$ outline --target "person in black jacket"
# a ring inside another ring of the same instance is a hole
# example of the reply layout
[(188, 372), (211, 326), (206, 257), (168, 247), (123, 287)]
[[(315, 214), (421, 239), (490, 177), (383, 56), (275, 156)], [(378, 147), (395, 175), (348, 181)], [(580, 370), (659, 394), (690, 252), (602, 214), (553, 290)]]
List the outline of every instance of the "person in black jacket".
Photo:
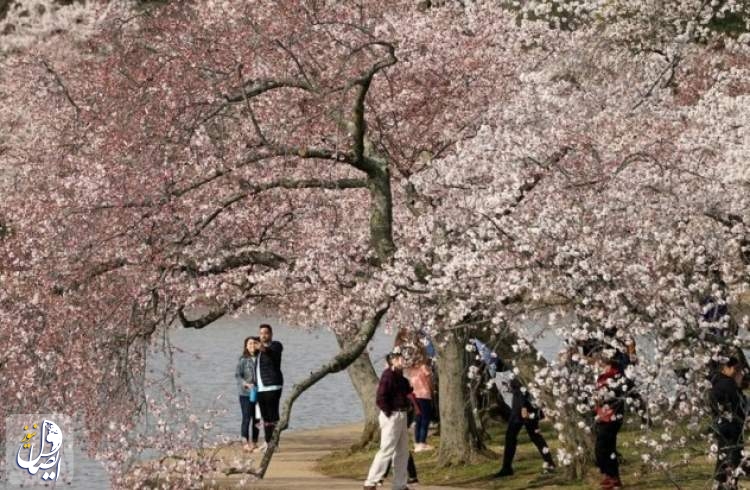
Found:
[(524, 426), (530, 438), (537, 448), (544, 461), (544, 470), (551, 471), (556, 467), (549, 448), (539, 428), (539, 422), (542, 417), (542, 411), (533, 405), (530, 394), (517, 378), (513, 378), (510, 385), (512, 393), (511, 413), (505, 437), (505, 445), (502, 468), (493, 477), (498, 478), (513, 475), (512, 463), (515, 455), (517, 444), (517, 436)]
[(279, 408), (283, 383), (283, 376), (281, 370), (281, 361), (283, 346), (280, 342), (273, 340), (273, 331), (271, 326), (263, 323), (259, 328), (259, 336), (260, 340), (259, 351), (256, 363), (257, 399), (264, 425), (264, 437), (267, 444), (271, 442), (272, 435), (279, 418)]
[(715, 469), (714, 478), (719, 484), (719, 488), (736, 488), (736, 478), (733, 474), (735, 470), (741, 463), (744, 444), (743, 431), (746, 415), (746, 400), (740, 388), (740, 381), (742, 375), (740, 361), (735, 357), (730, 357), (727, 362), (723, 364), (720, 371), (713, 375), (710, 397), (711, 403), (711, 408), (714, 419), (712, 426), (718, 442), (718, 455)]

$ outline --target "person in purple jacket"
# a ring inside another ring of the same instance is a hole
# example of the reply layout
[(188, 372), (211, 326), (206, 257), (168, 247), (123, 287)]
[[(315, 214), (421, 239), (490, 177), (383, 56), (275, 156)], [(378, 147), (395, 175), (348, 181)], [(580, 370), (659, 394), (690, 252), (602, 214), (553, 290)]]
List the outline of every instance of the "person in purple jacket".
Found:
[(392, 484), (393, 490), (408, 490), (407, 483), (407, 464), (409, 456), (409, 445), (407, 421), (407, 411), (412, 402), (409, 397), (412, 392), (412, 388), (409, 382), (403, 375), (403, 360), (400, 350), (394, 350), (389, 357), (389, 367), (382, 373), (377, 392), (376, 402), (381, 411), (379, 415), (379, 424), (381, 429), (380, 448), (371, 465), (364, 486), (364, 490), (375, 490), (379, 481), (383, 478), (388, 469), (389, 463), (393, 463), (394, 476)]

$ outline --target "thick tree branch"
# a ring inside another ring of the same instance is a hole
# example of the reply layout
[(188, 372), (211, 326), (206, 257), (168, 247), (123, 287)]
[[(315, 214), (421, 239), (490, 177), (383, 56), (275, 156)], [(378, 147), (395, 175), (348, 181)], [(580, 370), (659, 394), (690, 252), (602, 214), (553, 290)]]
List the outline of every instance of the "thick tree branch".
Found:
[(365, 109), (365, 102), (373, 77), (380, 71), (397, 63), (394, 47), (388, 43), (380, 42), (373, 42), (362, 46), (358, 49), (364, 49), (375, 44), (386, 48), (388, 52), (387, 58), (376, 63), (367, 71), (362, 74), (359, 78), (353, 81), (353, 85), (357, 86), (357, 90), (353, 110), (353, 135), (354, 161), (353, 165), (369, 174), (377, 169), (369, 159), (365, 159), (365, 136), (366, 132)]
[(252, 250), (247, 250), (234, 255), (228, 256), (205, 268), (199, 268), (193, 264), (186, 264), (180, 269), (194, 277), (202, 277), (224, 273), (239, 268), (254, 265), (259, 265), (274, 269), (279, 267), (284, 264), (288, 263), (287, 259), (272, 252)]
[(307, 91), (312, 91), (313, 88), (308, 82), (292, 79), (272, 80), (249, 80), (243, 83), (241, 87), (233, 93), (223, 95), (226, 103), (234, 103), (243, 102), (248, 98), (255, 97), (271, 90), (283, 88), (301, 89)]
[(356, 335), (351, 338), (346, 346), (335, 356), (316, 370), (311, 372), (308, 377), (293, 386), (290, 396), (285, 400), (281, 417), (275, 428), (272, 440), (263, 456), (256, 476), (263, 478), (272, 458), (279, 441), (281, 433), (287, 429), (291, 415), (293, 404), (299, 396), (327, 375), (344, 370), (362, 354), (372, 338), (378, 325), (389, 309), (395, 298), (391, 297), (370, 318), (364, 321)]
[(256, 184), (243, 180), (240, 181), (240, 186), (252, 193), (257, 193), (272, 189), (280, 188), (287, 189), (310, 189), (314, 188), (335, 190), (336, 189), (354, 189), (367, 187), (367, 182), (362, 179), (345, 179), (333, 180), (311, 179), (302, 179), (298, 180), (292, 179), (279, 179), (268, 183)]
[(252, 290), (255, 285), (251, 284), (243, 295), (229, 304), (210, 311), (204, 315), (196, 319), (191, 320), (186, 317), (184, 313), (184, 307), (180, 307), (177, 312), (179, 321), (184, 328), (201, 329), (211, 324), (225, 315), (234, 311), (240, 308), (250, 299), (256, 297), (261, 297), (263, 295), (253, 294)]

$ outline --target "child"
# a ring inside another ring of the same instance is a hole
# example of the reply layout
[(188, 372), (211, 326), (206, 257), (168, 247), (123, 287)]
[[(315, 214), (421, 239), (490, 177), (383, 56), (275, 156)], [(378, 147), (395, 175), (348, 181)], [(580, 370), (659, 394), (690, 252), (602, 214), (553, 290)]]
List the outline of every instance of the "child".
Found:
[[(239, 358), (236, 370), (235, 377), (237, 381), (240, 405), (242, 414), (241, 431), (241, 436), (244, 441), (244, 449), (247, 451), (253, 451), (257, 448), (257, 444), (259, 436), (259, 429), (254, 421), (257, 389), (255, 375), (256, 371), (257, 343), (260, 340), (256, 337), (247, 337), (244, 342), (242, 355)], [(252, 444), (250, 441), (250, 428), (252, 425)]]

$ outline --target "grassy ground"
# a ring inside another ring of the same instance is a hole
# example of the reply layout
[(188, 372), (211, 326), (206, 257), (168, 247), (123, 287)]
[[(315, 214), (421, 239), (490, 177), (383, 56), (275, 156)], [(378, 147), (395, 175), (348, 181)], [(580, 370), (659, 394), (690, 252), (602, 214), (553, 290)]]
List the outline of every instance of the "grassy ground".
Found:
[[(573, 490), (598, 488), (598, 470), (593, 466), (584, 480), (569, 480), (563, 469), (551, 474), (541, 474), (542, 460), (524, 430), (519, 437), (519, 444), (514, 463), (515, 474), (511, 477), (498, 480), (491, 480), (491, 475), (499, 469), (505, 426), (501, 424), (492, 424), (488, 446), (499, 455), (496, 459), (477, 464), (457, 467), (442, 467), (437, 464), (436, 452), (424, 452), (414, 454), (420, 482), (424, 484), (460, 486), (491, 489), (500, 488), (513, 490), (562, 488)], [(621, 468), (622, 480), (626, 487), (644, 489), (710, 489), (713, 465), (706, 456), (705, 442), (696, 441), (692, 447), (676, 449), (667, 453), (667, 460), (672, 462), (671, 469), (655, 471), (643, 466), (633, 442), (642, 434), (631, 426), (625, 425), (618, 438), (618, 449), (625, 460)], [(352, 453), (345, 451), (334, 452), (320, 460), (318, 470), (329, 476), (363, 480), (376, 450)], [(550, 423), (542, 423), (543, 434), (554, 452), (559, 445)], [(428, 443), (437, 447), (439, 439), (432, 436)], [(690, 455), (686, 463), (682, 462), (685, 453)]]

